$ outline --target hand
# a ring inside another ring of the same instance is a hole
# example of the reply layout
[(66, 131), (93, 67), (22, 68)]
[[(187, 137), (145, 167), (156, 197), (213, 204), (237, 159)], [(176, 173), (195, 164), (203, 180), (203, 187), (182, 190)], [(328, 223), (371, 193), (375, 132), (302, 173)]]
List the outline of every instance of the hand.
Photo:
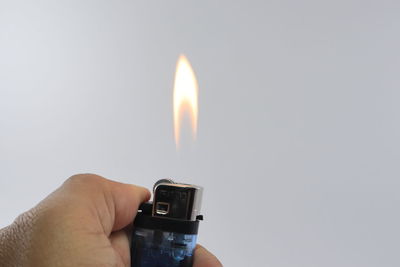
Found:
[[(18, 217), (12, 225), (0, 230), (0, 260), (1, 266), (39, 266), (43, 267), (72, 266), (130, 266), (130, 253), (128, 236), (124, 229), (128, 225), (134, 220), (138, 207), (141, 203), (149, 200), (150, 192), (145, 188), (116, 182), (91, 174), (72, 176), (58, 189), (41, 202), (34, 208)], [(200, 245), (195, 248), (194, 267), (218, 267), (222, 266), (218, 259)]]

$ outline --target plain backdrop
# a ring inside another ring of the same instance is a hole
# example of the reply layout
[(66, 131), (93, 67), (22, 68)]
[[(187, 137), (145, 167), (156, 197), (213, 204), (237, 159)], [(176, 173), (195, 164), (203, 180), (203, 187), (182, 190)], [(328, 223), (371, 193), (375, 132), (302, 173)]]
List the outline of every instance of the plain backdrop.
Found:
[[(204, 186), (203, 213), (206, 219), (201, 225), (199, 241), (217, 255), (226, 266), (299, 266), (310, 267), (399, 266), (400, 142), (400, 75), (400, 1), (394, 1), (318, 0), (210, 1), (103, 1), (46, 1), (0, 0), (0, 226), (6, 226), (19, 214), (33, 206), (75, 173), (93, 172), (115, 180), (151, 187), (157, 179), (167, 177)], [(176, 152), (173, 135), (172, 108), (172, 89), (175, 64), (180, 53), (185, 53), (191, 62), (199, 80), (199, 128), (197, 141), (188, 149)]]

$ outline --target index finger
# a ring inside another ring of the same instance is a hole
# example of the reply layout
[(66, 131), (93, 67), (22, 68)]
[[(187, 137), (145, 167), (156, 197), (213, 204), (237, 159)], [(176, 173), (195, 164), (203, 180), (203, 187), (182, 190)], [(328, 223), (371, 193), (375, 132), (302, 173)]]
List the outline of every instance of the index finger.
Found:
[(195, 249), (194, 256), (194, 263), (193, 267), (221, 267), (223, 266), (216, 256), (215, 256), (210, 252), (206, 249), (200, 245), (197, 245)]

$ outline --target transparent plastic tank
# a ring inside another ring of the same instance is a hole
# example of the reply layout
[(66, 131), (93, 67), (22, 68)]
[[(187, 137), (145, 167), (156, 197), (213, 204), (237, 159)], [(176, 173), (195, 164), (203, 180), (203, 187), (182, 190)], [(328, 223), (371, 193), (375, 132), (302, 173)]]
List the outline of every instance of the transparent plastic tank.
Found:
[(169, 232), (165, 232), (158, 230), (153, 230), (136, 227), (132, 235), (131, 262), (131, 267), (191, 267), (193, 263), (193, 256), (197, 235), (193, 234), (185, 234)]

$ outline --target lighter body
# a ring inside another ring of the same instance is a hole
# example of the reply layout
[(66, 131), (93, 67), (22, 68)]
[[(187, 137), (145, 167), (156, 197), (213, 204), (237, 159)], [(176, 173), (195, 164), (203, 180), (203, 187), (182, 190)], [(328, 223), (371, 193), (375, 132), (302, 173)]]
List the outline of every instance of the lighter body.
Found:
[(131, 246), (131, 267), (191, 267), (193, 264), (194, 251), (196, 244), (199, 225), (199, 221), (203, 219), (202, 215), (199, 215), (202, 192), (202, 188), (194, 185), (180, 184), (175, 183), (171, 180), (163, 179), (156, 183), (154, 187), (154, 198), (152, 202), (142, 204), (135, 219), (133, 227)]

